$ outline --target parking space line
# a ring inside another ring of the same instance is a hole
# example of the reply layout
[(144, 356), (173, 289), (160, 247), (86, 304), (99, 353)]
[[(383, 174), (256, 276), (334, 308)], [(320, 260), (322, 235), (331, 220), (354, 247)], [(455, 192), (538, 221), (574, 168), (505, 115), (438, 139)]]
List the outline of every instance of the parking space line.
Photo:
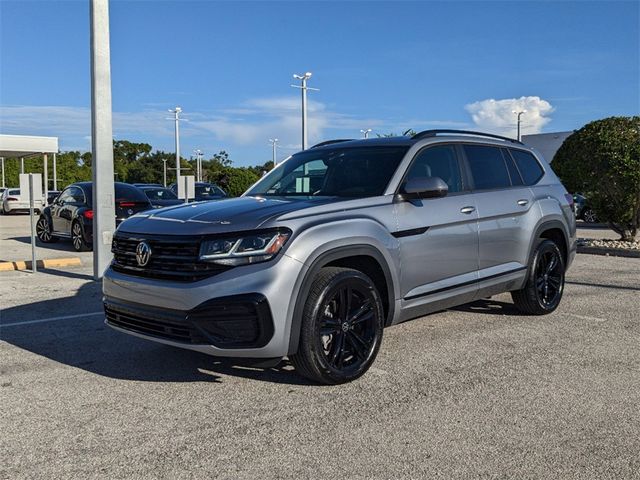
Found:
[(100, 312), (95, 312), (64, 316), (54, 317), (43, 319), (33, 320), (21, 322), (16, 322), (4, 324), (0, 324), (0, 329), (7, 327), (18, 326), (33, 324), (48, 322), (63, 320), (85, 317), (90, 316), (104, 315), (104, 311), (98, 311)]

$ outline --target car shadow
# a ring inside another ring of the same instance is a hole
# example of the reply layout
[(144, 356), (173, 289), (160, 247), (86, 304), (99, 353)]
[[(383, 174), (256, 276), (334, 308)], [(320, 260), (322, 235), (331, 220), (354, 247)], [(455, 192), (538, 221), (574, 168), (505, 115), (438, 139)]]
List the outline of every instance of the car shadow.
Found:
[(482, 299), (466, 304), (451, 308), (448, 310), (462, 312), (483, 314), (500, 315), (520, 316), (525, 315), (517, 309), (513, 303), (498, 301), (488, 298), (490, 299)]
[[(50, 243), (44, 243), (36, 238), (36, 247), (39, 248), (55, 250), (60, 251), (66, 251), (74, 253), (77, 253), (73, 248), (72, 244), (70, 239), (61, 238), (58, 242)], [(31, 238), (28, 236), (22, 236), (18, 237), (11, 237), (6, 239), (11, 240), (26, 244), (31, 244)]]
[[(215, 357), (201, 353), (160, 344), (122, 333), (105, 325), (103, 316), (99, 313), (102, 309), (101, 283), (91, 281), (81, 286), (75, 297), (42, 301), (3, 309), (0, 326), (0, 340), (14, 346), (62, 364), (114, 379), (156, 382), (200, 382), (221, 383), (224, 375), (272, 383), (295, 385), (312, 385), (309, 381), (298, 375), (285, 360), (277, 366), (260, 368), (255, 366), (256, 361)], [(0, 366), (0, 376), (25, 367), (17, 363)], [(35, 323), (38, 319), (64, 317), (64, 319)]]

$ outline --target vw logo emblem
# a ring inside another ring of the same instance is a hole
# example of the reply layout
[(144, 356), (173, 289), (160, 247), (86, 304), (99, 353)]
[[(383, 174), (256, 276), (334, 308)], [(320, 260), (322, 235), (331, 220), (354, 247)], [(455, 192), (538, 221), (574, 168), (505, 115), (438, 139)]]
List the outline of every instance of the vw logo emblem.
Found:
[(137, 264), (142, 267), (146, 266), (150, 258), (152, 252), (150, 247), (147, 243), (143, 241), (138, 244), (136, 248), (136, 260)]

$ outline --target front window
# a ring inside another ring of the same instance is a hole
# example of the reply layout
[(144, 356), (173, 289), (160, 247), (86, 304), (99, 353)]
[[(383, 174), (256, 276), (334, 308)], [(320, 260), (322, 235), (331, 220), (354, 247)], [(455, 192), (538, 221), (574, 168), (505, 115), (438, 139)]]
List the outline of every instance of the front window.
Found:
[(246, 193), (253, 196), (323, 196), (356, 198), (382, 195), (406, 152), (408, 147), (362, 147), (309, 150), (296, 154), (273, 170)]

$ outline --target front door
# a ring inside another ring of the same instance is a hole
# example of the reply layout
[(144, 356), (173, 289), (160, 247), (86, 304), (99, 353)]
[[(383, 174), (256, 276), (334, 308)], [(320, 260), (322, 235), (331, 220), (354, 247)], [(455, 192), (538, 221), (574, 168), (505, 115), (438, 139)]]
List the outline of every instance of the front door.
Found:
[(478, 263), (478, 247), (477, 214), (475, 202), (464, 180), (456, 146), (452, 144), (437, 144), (418, 152), (403, 182), (416, 177), (439, 177), (447, 183), (449, 189), (447, 197), (395, 202), (399, 230), (393, 234), (400, 242), (401, 267), (401, 292), (403, 300), (415, 304), (454, 295), (466, 295), (471, 299), (475, 293)]

